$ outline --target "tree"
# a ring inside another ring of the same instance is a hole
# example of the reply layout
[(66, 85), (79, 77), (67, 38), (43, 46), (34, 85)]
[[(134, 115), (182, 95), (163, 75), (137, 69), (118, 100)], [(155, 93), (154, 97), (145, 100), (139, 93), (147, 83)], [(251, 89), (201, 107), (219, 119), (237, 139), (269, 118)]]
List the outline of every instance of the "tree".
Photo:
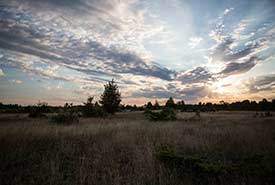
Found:
[(153, 107), (152, 103), (149, 101), (146, 106), (147, 109), (152, 109)]
[(176, 103), (175, 105), (173, 98), (171, 96), (167, 101), (165, 106), (167, 107), (174, 108), (176, 107)]
[(154, 105), (154, 109), (158, 110), (159, 108), (160, 110), (160, 106), (157, 100), (156, 100)]
[(105, 111), (109, 113), (113, 114), (118, 110), (120, 102), (121, 102), (121, 95), (118, 89), (118, 87), (113, 79), (111, 79), (113, 80), (107, 83), (109, 84), (104, 85), (104, 89), (105, 87), (103, 94), (101, 96), (101, 100), (99, 101), (102, 105)]

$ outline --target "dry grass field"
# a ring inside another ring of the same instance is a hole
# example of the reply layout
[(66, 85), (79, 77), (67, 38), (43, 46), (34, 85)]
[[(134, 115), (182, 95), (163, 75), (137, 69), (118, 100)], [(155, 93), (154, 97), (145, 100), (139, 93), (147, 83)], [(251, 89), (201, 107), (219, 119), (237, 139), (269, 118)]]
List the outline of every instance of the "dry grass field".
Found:
[(47, 118), (30, 119), (27, 115), (4, 114), (0, 115), (0, 185), (29, 185), (33, 184), (76, 185), (128, 185), (149, 185), (210, 184), (274, 184), (275, 160), (275, 117), (253, 117), (254, 112), (220, 112), (212, 113), (201, 113), (201, 118), (194, 118), (195, 113), (178, 113), (179, 120), (168, 122), (152, 122), (147, 120), (141, 112), (135, 112), (119, 113), (106, 119), (92, 118), (81, 118), (79, 124), (69, 125), (60, 125), (53, 123)]

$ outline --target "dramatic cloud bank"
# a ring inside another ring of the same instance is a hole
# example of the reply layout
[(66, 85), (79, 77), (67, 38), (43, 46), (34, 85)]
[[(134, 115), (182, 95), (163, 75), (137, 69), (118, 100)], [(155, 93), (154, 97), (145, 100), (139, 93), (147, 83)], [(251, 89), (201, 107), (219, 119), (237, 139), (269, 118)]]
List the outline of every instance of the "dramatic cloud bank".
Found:
[[(211, 2), (199, 3), (195, 1), (189, 3), (178, 0), (170, 2), (159, 0), (157, 3), (137, 0), (33, 0), (1, 0), (0, 5), (0, 77), (1, 89), (0, 100), (6, 102), (21, 99), (23, 103), (33, 103), (39, 99), (45, 99), (57, 103), (64, 99), (78, 102), (82, 102), (88, 94), (97, 96), (101, 93), (103, 84), (113, 78), (117, 81), (121, 89), (125, 102), (138, 103), (137, 99), (167, 98), (171, 96), (191, 102), (217, 100), (231, 95), (226, 93), (234, 88), (233, 81), (227, 86), (229, 79), (238, 77), (243, 86), (239, 90), (244, 97), (249, 95), (265, 92), (267, 98), (271, 98), (274, 91), (274, 67), (275, 39), (275, 29), (274, 2), (270, 0), (265, 2), (249, 1), (241, 3), (237, 1), (227, 4), (216, 5)], [(24, 93), (21, 88), (27, 89), (35, 98), (24, 98)], [(200, 13), (208, 10), (208, 17)], [(52, 89), (55, 89), (56, 95), (52, 96)], [(13, 96), (9, 95), (8, 91), (14, 91)]]

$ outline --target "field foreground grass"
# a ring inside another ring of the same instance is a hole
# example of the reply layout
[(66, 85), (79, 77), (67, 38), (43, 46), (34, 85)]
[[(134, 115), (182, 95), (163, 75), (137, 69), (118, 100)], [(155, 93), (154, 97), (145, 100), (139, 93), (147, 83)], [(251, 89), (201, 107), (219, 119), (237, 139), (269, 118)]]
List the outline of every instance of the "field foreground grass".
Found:
[(273, 184), (275, 180), (275, 117), (253, 117), (254, 112), (226, 112), (202, 113), (200, 119), (194, 119), (194, 113), (178, 113), (179, 120), (168, 122), (149, 122), (141, 112), (128, 112), (115, 115), (106, 119), (93, 118), (87, 119), (82, 118), (78, 124), (70, 125), (56, 125), (46, 118), (31, 119), (26, 115), (4, 114), (0, 115), (0, 169), (0, 185), (7, 185), (17, 184), (24, 185), (36, 184), (75, 185), (89, 184), (100, 185), (140, 185), (144, 184), (148, 185), (211, 184)]

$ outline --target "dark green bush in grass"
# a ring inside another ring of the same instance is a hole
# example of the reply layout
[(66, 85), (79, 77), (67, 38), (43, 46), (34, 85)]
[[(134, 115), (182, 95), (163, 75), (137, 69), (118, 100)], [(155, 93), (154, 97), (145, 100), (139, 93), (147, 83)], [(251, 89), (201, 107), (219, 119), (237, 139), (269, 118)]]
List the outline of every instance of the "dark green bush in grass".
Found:
[(162, 109), (160, 112), (156, 112), (146, 109), (148, 110), (145, 110), (144, 114), (152, 121), (173, 121), (177, 119), (175, 110), (172, 108), (166, 108)]
[(251, 177), (251, 176), (260, 182), (267, 182), (267, 184), (274, 181), (274, 176), (275, 170), (274, 166), (272, 162), (264, 159), (264, 156), (253, 154), (244, 158), (241, 158), (233, 163), (224, 163), (220, 161), (212, 161), (201, 157), (195, 154), (193, 155), (184, 154), (186, 153), (176, 151), (168, 147), (156, 147), (153, 154), (156, 160), (162, 164), (164, 168), (177, 171), (179, 176), (187, 175), (194, 178), (194, 179), (198, 180), (199, 184), (205, 184), (208, 178), (220, 179), (220, 177), (235, 177), (239, 176), (244, 177)]
[(154, 154), (155, 158), (166, 165), (167, 167), (171, 167), (175, 168), (179, 170), (183, 173), (203, 174), (208, 175), (213, 174), (211, 175), (217, 174), (215, 175), (233, 171), (235, 169), (234, 166), (227, 166), (221, 163), (217, 162), (215, 163), (207, 161), (197, 156), (187, 155), (183, 153), (176, 152), (168, 148), (156, 148)]
[(93, 100), (94, 97), (88, 97), (87, 101), (84, 105), (82, 109), (82, 115), (85, 117), (105, 117), (107, 116), (107, 112), (96, 102), (94, 105)]
[(66, 103), (64, 106), (64, 107), (60, 112), (53, 116), (52, 117), (52, 121), (56, 123), (63, 124), (67, 124), (78, 123), (79, 121), (79, 116), (78, 112), (76, 112), (73, 108), (72, 102), (71, 104)]
[(38, 104), (31, 107), (29, 111), (29, 117), (34, 118), (43, 117), (47, 116), (43, 113), (49, 113), (50, 111), (48, 104), (44, 102), (39, 102)]

